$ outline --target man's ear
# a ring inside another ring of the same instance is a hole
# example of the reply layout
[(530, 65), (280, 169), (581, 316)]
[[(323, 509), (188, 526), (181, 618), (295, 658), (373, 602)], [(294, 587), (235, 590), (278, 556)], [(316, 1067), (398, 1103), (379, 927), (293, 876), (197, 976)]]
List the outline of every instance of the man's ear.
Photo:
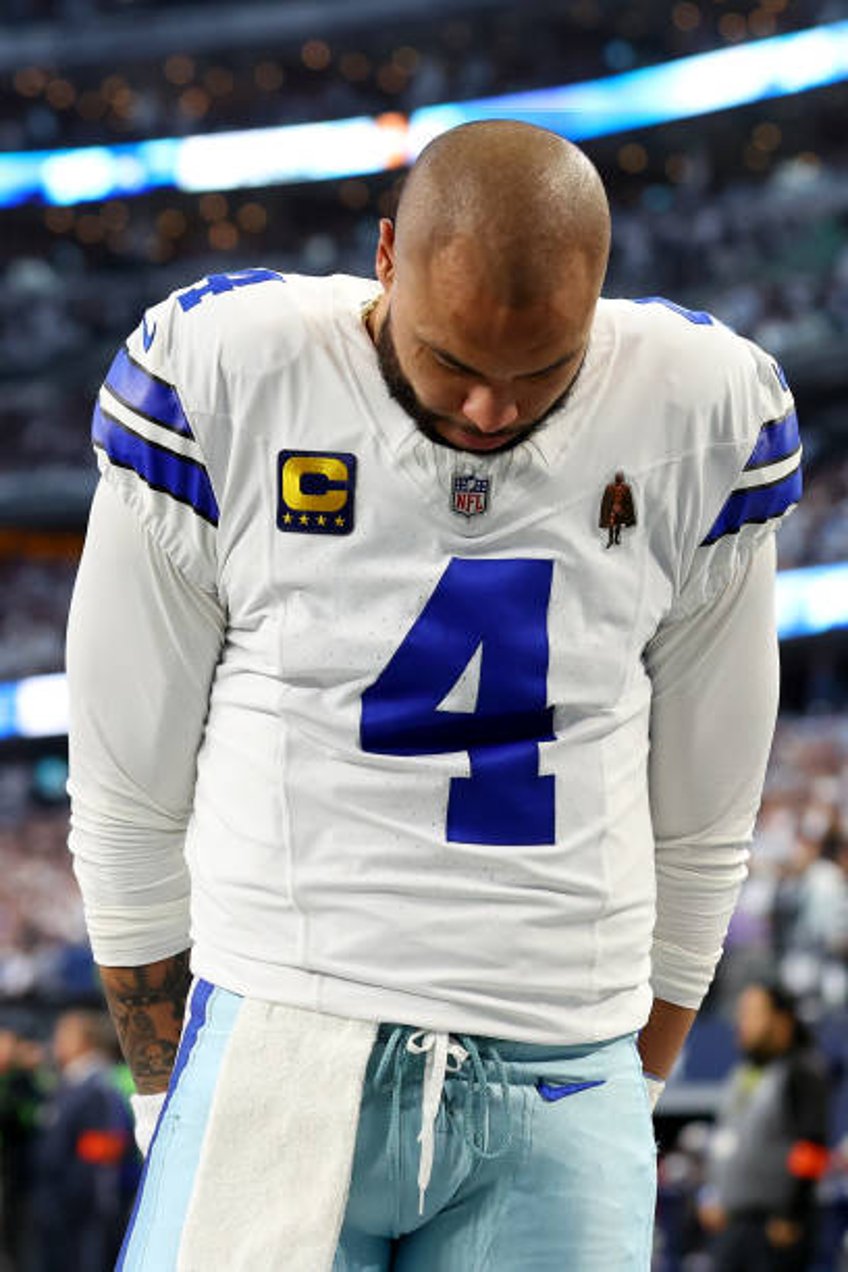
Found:
[(379, 226), (379, 238), (376, 255), (375, 270), (377, 278), (387, 292), (394, 282), (395, 268), (395, 236), (394, 223), (388, 218), (381, 218)]

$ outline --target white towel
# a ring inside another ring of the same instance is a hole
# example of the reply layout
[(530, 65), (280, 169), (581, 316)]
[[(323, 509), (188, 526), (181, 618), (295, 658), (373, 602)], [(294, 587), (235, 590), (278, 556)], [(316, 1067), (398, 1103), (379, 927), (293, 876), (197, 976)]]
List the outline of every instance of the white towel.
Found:
[(255, 1000), (245, 1000), (228, 1043), (213, 1101), (200, 1164), (183, 1233), (177, 1267), (182, 1272), (330, 1272), (347, 1201), (365, 1070), (378, 1025)]

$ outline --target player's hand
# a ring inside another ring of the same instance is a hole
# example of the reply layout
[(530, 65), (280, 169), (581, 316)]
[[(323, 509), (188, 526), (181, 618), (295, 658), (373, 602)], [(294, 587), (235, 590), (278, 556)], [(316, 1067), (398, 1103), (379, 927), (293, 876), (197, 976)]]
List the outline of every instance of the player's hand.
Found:
[(163, 1091), (158, 1093), (141, 1095), (136, 1093), (130, 1097), (130, 1101), (135, 1121), (135, 1139), (141, 1155), (145, 1158), (154, 1134), (167, 1092)]
[(779, 1249), (785, 1249), (798, 1243), (802, 1239), (803, 1231), (801, 1224), (778, 1217), (773, 1217), (766, 1222), (766, 1236), (770, 1245)]

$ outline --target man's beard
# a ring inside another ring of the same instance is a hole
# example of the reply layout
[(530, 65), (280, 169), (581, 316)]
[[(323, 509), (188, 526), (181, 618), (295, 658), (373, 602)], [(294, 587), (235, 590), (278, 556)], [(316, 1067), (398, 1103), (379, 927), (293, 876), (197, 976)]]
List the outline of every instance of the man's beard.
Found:
[[(391, 313), (389, 309), (375, 340), (375, 346), (381, 372), (390, 395), (412, 419), (423, 434), (432, 442), (453, 450), (475, 453), (471, 447), (465, 448), (446, 439), (438, 430), (438, 423), (455, 424), (456, 422), (426, 408), (419, 400), (410, 382), (403, 372), (399, 362), (391, 329)], [(540, 417), (524, 427), (521, 431), (507, 436), (501, 446), (491, 453), (501, 453), (515, 447), (537, 432), (550, 416), (561, 408), (569, 395), (577, 376)]]

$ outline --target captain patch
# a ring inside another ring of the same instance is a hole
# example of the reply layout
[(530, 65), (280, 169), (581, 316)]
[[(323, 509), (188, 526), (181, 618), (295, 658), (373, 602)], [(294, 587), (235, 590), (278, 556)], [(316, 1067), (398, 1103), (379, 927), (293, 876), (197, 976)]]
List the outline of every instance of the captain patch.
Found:
[(353, 454), (343, 453), (283, 450), (278, 457), (278, 496), (277, 527), (284, 532), (331, 535), (348, 535), (354, 525), (354, 505), (356, 470), (356, 458)]

